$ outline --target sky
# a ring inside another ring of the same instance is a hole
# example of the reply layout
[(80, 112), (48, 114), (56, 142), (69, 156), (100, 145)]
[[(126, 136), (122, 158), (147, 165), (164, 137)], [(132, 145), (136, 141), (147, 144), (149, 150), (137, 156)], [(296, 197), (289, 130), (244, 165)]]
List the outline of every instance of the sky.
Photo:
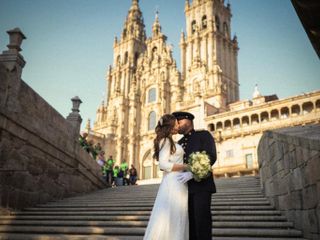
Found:
[[(113, 54), (113, 42), (115, 36), (120, 36), (127, 13), (131, 5), (131, 0), (0, 0), (0, 52), (6, 50), (9, 42), (6, 31), (16, 27), (20, 28), (27, 38), (22, 44), (22, 53), (27, 63), (23, 70), (22, 79), (45, 99), (52, 106), (65, 117), (71, 112), (71, 98), (77, 95), (83, 102), (80, 107), (80, 113), (83, 119), (82, 129), (89, 117), (94, 122), (96, 110), (104, 98), (106, 90), (106, 77), (108, 66), (112, 64)], [(292, 5), (290, 0), (229, 0), (232, 12), (231, 33), (237, 35), (239, 44), (238, 67), (241, 100), (251, 99), (255, 84), (258, 84), (259, 90), (262, 95), (276, 94), (281, 99), (320, 89), (320, 61), (313, 48)], [(167, 43), (173, 44), (173, 55), (180, 70), (180, 53), (179, 44), (181, 29), (185, 30), (184, 0), (140, 0), (139, 4), (143, 14), (147, 35), (150, 36), (151, 28), (155, 18), (155, 13), (158, 9), (162, 31), (168, 38)]]

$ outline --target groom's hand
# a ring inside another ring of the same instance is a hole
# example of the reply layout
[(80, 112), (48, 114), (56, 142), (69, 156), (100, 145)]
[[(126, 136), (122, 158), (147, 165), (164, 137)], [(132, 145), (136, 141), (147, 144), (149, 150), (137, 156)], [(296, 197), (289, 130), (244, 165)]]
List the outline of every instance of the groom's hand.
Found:
[(191, 172), (187, 171), (188, 172), (183, 172), (178, 174), (177, 177), (178, 181), (181, 183), (185, 183), (192, 179), (193, 178), (193, 174)]

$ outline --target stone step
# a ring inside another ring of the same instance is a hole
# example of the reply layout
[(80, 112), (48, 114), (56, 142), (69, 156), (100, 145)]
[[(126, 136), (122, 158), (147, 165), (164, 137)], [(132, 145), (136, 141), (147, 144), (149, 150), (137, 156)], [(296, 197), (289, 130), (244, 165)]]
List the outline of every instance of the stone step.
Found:
[[(44, 212), (42, 211), (48, 212), (65, 211), (63, 212), (74, 211), (80, 212), (95, 211), (120, 211), (118, 210), (130, 212), (139, 210), (150, 211), (151, 211), (153, 207), (154, 206), (151, 205), (147, 206), (122, 206), (124, 207), (119, 206), (97, 207), (91, 207), (93, 206), (88, 207), (68, 208), (36, 208), (26, 209), (23, 211), (24, 213), (39, 212)], [(269, 205), (255, 205), (251, 204), (253, 205), (236, 206), (226, 205), (218, 206), (220, 205), (212, 205), (212, 210), (274, 210), (274, 207), (273, 207)], [(20, 213), (18, 212), (14, 212), (11, 214)]]
[[(48, 226), (43, 227), (43, 226), (38, 227), (30, 226), (0, 226), (0, 233), (33, 233), (64, 234), (68, 233), (75, 234), (100, 234), (119, 236), (127, 235), (134, 236), (143, 236), (144, 234), (145, 228), (140, 227), (130, 228), (108, 227), (70, 227), (62, 226), (64, 227), (56, 226), (52, 227)], [(301, 237), (301, 232), (296, 230), (290, 229), (269, 229), (261, 228), (251, 229), (229, 228), (213, 228), (212, 231), (213, 236), (233, 236), (231, 237), (242, 236), (248, 237), (252, 236), (271, 237), (279, 237), (283, 236), (288, 237)]]
[[(6, 233), (8, 234), (4, 234), (0, 235), (0, 240), (67, 240), (103, 240), (141, 240), (144, 238), (141, 236), (117, 236), (97, 235), (91, 235), (89, 238), (88, 235), (73, 235), (51, 234), (47, 234), (43, 235), (39, 234), (18, 234)], [(297, 239), (297, 238), (274, 237), (270, 238), (262, 237), (221, 237), (216, 236), (211, 240), (290, 240)], [(298, 238), (298, 239), (303, 240), (305, 240), (302, 238)]]
[[(61, 220), (49, 221), (37, 220), (39, 221), (33, 220), (1, 220), (0, 225), (26, 226), (69, 226), (67, 227), (74, 226), (87, 226), (106, 227), (110, 226), (123, 227), (146, 227), (149, 220), (145, 219), (144, 221), (124, 221), (126, 220), (120, 221), (85, 221), (73, 220), (69, 221)], [(233, 222), (227, 221), (229, 222), (222, 222), (224, 221), (216, 222), (214, 221), (212, 224), (213, 228), (262, 228), (293, 228), (293, 223), (283, 222), (236, 222), (238, 221)]]
[[(105, 196), (101, 196), (91, 199), (83, 197), (80, 199), (71, 199), (59, 200), (54, 202), (50, 202), (45, 204), (46, 206), (51, 205), (55, 205), (67, 203), (78, 203), (89, 202), (87, 203), (94, 202), (113, 202), (117, 201), (122, 202), (131, 201), (137, 202), (137, 198), (140, 201), (154, 201), (154, 200), (156, 196), (147, 197), (143, 195), (134, 198), (131, 196), (126, 196), (116, 197), (112, 196), (112, 197)], [(239, 194), (241, 193), (233, 195), (228, 194), (224, 195), (213, 194), (212, 199), (213, 200), (242, 200), (251, 199), (266, 200), (266, 198), (261, 194)]]
[[(125, 186), (105, 189), (91, 193), (36, 206), (22, 211), (11, 212), (11, 216), (0, 216), (0, 239), (35, 240), (57, 239), (64, 240), (82, 239), (137, 240), (142, 240), (150, 215), (159, 186), (155, 185), (131, 186)], [(286, 217), (272, 207), (261, 191), (259, 177), (243, 177), (228, 179), (216, 179), (218, 193), (212, 196), (212, 212), (213, 220), (212, 225), (213, 239), (228, 240), (234, 239), (247, 240), (258, 239), (262, 240), (301, 239), (301, 232), (294, 229), (292, 223), (286, 221)]]
[[(154, 202), (154, 198), (152, 201), (131, 201), (133, 202), (126, 201), (120, 202), (122, 201), (112, 202), (88, 202), (86, 203), (85, 201), (80, 203), (69, 203), (50, 205), (37, 205), (37, 207), (29, 208), (24, 209), (27, 210), (47, 209), (54, 208), (71, 208), (92, 207), (118, 207), (116, 206), (123, 207), (134, 207), (149, 206), (153, 206)], [(212, 203), (213, 206), (236, 205), (241, 205), (239, 206), (248, 205), (270, 205), (269, 201), (265, 200), (266, 199), (256, 200), (251, 200), (247, 199), (246, 201), (244, 200), (224, 200), (226, 201), (220, 200), (213, 200)]]
[[(31, 212), (14, 212), (10, 214), (13, 215), (27, 215), (31, 216), (38, 215), (49, 215), (64, 216), (68, 215), (75, 216), (88, 216), (93, 215), (97, 216), (116, 215), (145, 215), (149, 216), (152, 212), (149, 210), (141, 211), (132, 210), (134, 211), (130, 211), (130, 213), (121, 211), (89, 211), (85, 212), (73, 211), (64, 212), (66, 211), (53, 211)], [(277, 210), (268, 210), (270, 211), (262, 210), (237, 210), (239, 211), (233, 210), (215, 210), (210, 212), (214, 215), (266, 215), (281, 215), (281, 212)]]
[[(17, 220), (36, 220), (49, 221), (53, 220), (70, 221), (84, 220), (91, 221), (123, 221), (121, 220), (128, 221), (148, 221), (150, 216), (84, 216), (78, 217), (80, 216), (50, 216), (46, 215), (42, 216), (32, 216), (18, 215), (16, 216), (0, 216), (0, 222), (3, 220), (8, 220), (12, 221)], [(221, 215), (213, 217), (213, 221), (237, 221), (241, 222), (246, 221), (272, 221), (277, 222), (286, 221), (286, 217), (281, 215), (273, 216), (274, 215), (269, 216), (265, 215), (266, 216), (258, 216), (260, 215), (255, 216), (251, 215), (252, 216), (239, 216), (231, 215), (227, 216)]]
[[(142, 193), (138, 194), (132, 194), (129, 192), (124, 193), (126, 194), (120, 195), (115, 195), (110, 193), (106, 194), (101, 194), (100, 196), (96, 196), (92, 198), (85, 198), (84, 196), (74, 199), (69, 199), (57, 201), (59, 202), (63, 201), (63, 202), (67, 201), (72, 202), (82, 201), (84, 200), (89, 201), (94, 200), (92, 201), (102, 200), (106, 200), (110, 201), (117, 200), (121, 200), (125, 199), (130, 200), (134, 200), (138, 198), (142, 200), (145, 199), (153, 199), (156, 197), (156, 193), (155, 193), (151, 195), (146, 195)], [(243, 198), (264, 198), (264, 195), (259, 192), (245, 192), (241, 191), (241, 192), (232, 191), (232, 192), (217, 193), (212, 195), (212, 199), (225, 198), (229, 199), (232, 198), (238, 198), (236, 199)]]

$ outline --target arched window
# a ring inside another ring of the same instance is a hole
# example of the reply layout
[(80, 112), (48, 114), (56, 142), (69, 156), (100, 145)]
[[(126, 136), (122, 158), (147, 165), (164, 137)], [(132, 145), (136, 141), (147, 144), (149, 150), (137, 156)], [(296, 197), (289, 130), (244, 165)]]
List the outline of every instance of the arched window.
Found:
[(124, 59), (124, 64), (126, 64), (128, 60), (128, 52), (125, 52)]
[(116, 60), (116, 64), (119, 65), (120, 65), (120, 55), (118, 55)]
[(320, 109), (320, 100), (317, 100), (316, 103), (316, 109)]
[(277, 109), (275, 109), (271, 111), (271, 119), (274, 120), (278, 119), (279, 117), (279, 113)]
[(215, 16), (215, 20), (216, 30), (219, 31), (220, 31), (220, 20), (218, 16)]
[(156, 58), (157, 54), (157, 47), (153, 47), (152, 52), (152, 60), (154, 60)]
[(313, 108), (313, 103), (311, 102), (307, 102), (303, 103), (302, 107), (304, 115), (305, 114), (312, 112), (312, 111), (314, 107)]
[(191, 30), (192, 34), (194, 34), (196, 30), (196, 22), (194, 19), (191, 23)]
[(156, 100), (156, 88), (150, 88), (148, 92), (148, 103), (155, 102)]
[(206, 29), (207, 27), (207, 17), (205, 14), (202, 18), (202, 29)]
[(242, 125), (245, 126), (249, 125), (249, 117), (247, 116), (243, 116), (241, 120), (242, 120)]
[(223, 125), (222, 127), (222, 122), (218, 122), (217, 125), (217, 129), (222, 129)]
[(148, 130), (154, 130), (156, 126), (156, 114), (153, 110), (152, 112), (150, 112), (148, 119)]
[(215, 131), (215, 127), (214, 124), (209, 124), (208, 126), (208, 130), (212, 132)]
[(266, 112), (262, 112), (260, 115), (261, 122), (267, 122), (269, 120), (269, 116), (268, 112), (264, 111)]
[(287, 107), (283, 107), (283, 109), (282, 107), (280, 113), (281, 111), (281, 117), (282, 119), (287, 118), (288, 118), (289, 114), (289, 109)]
[(233, 127), (235, 128), (239, 128), (240, 126), (240, 119), (239, 118), (235, 118), (234, 120), (233, 118)]
[(251, 123), (253, 124), (255, 124), (259, 123), (259, 118), (258, 114), (255, 114), (251, 115)]
[(292, 115), (299, 115), (300, 113), (300, 106), (297, 104), (296, 104), (291, 107), (291, 111)]
[(134, 59), (134, 66), (136, 66), (138, 61), (139, 53), (137, 52), (135, 52)]
[(226, 129), (230, 129), (231, 127), (231, 121), (230, 120), (226, 120), (224, 123), (224, 125)]

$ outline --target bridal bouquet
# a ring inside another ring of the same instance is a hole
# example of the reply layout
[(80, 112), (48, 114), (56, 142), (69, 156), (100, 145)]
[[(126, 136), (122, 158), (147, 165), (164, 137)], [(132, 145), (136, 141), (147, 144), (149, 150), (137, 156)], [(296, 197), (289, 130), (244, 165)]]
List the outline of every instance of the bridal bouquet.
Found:
[(188, 161), (189, 168), (190, 170), (193, 174), (194, 179), (198, 182), (207, 177), (211, 174), (212, 170), (209, 157), (204, 150), (201, 152), (197, 152), (190, 154)]

